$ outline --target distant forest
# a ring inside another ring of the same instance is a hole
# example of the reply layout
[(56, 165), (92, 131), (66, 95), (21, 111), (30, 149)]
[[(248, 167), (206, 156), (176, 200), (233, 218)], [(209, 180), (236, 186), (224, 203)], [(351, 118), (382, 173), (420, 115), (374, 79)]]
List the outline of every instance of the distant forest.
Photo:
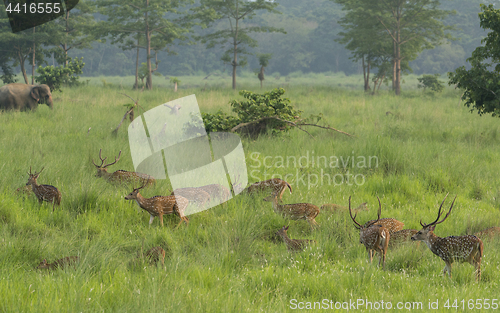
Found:
[[(257, 54), (270, 53), (272, 56), (266, 69), (266, 75), (287, 75), (293, 72), (343, 72), (348, 75), (362, 73), (361, 63), (350, 60), (351, 54), (342, 44), (335, 41), (342, 28), (337, 22), (344, 14), (339, 5), (329, 0), (281, 0), (276, 8), (282, 14), (272, 14), (260, 11), (255, 18), (243, 22), (258, 25), (265, 25), (284, 29), (288, 33), (255, 33), (250, 36), (258, 41), (258, 47), (248, 49), (253, 55), (248, 55), (248, 65), (237, 70), (255, 71), (260, 68)], [(456, 14), (448, 16), (444, 24), (456, 26), (450, 33), (455, 40), (445, 42), (433, 49), (422, 52), (415, 61), (409, 63), (414, 74), (433, 73), (444, 73), (466, 64), (466, 60), (475, 48), (480, 45), (485, 33), (479, 26), (480, 0), (443, 0), (440, 8), (447, 10), (455, 10)], [(220, 61), (225, 49), (219, 48), (208, 48), (204, 44), (194, 41), (190, 44), (174, 42), (168, 46), (168, 50), (158, 52), (159, 67), (157, 72), (168, 76), (206, 74), (225, 71), (230, 74), (230, 66)], [(92, 49), (70, 50), (69, 57), (84, 57), (85, 66), (82, 71), (84, 76), (135, 75), (136, 49), (123, 50), (117, 45), (113, 45), (108, 42), (92, 42)], [(208, 29), (194, 28), (195, 35), (202, 35), (218, 28), (226, 27), (227, 21), (223, 20)], [(143, 49), (140, 56), (140, 60), (145, 60), (145, 53)], [(52, 65), (54, 61), (46, 57), (47, 64)], [(27, 63), (27, 69), (32, 68)]]

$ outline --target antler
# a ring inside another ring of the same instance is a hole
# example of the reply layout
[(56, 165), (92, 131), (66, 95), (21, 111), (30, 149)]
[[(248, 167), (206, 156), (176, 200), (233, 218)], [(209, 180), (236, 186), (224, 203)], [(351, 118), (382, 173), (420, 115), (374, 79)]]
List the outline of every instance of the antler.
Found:
[(362, 227), (363, 226), (359, 224), (355, 219), (357, 215), (357, 212), (354, 217), (352, 216), (351, 205), (351, 197), (349, 197), (349, 210), (350, 216), (353, 221), (355, 224), (355, 226), (357, 229), (361, 229)]
[(42, 167), (42, 169), (38, 172), (35, 171), (34, 175), (32, 172), (31, 166), (30, 165), (30, 170), (28, 174), (30, 176), (37, 176), (43, 171), (44, 167)]
[(455, 196), (448, 213), (446, 215), (441, 221), (438, 221), (441, 215), (441, 213), (442, 207), (448, 195), (448, 193), (443, 200), (443, 201), (440, 206), (438, 211), (438, 215), (435, 221), (429, 224), (425, 224), (420, 221), (420, 224), (424, 227), (426, 227), (436, 225), (441, 223), (445, 221), (451, 213), (451, 211), (457, 196)]
[(381, 203), (379, 198), (377, 195), (378, 203), (379, 201), (379, 206), (377, 220), (374, 221), (366, 226), (366, 228), (367, 228), (373, 225), (379, 221), (380, 220), (381, 212)]
[[(148, 178), (145, 184), (144, 182), (141, 187), (135, 189), (138, 190), (139, 190), (145, 187), (149, 182), (150, 178)], [(143, 181), (145, 181), (144, 178)]]
[(118, 156), (118, 157), (119, 158), (115, 157), (115, 161), (111, 163), (107, 164), (104, 165), (104, 163), (107, 158), (106, 156), (104, 159), (101, 156), (102, 149), (100, 149), (99, 153), (99, 157), (101, 161), (101, 165), (99, 166), (96, 164), (95, 163), (93, 159), (92, 160), (93, 164), (98, 168), (105, 168), (116, 163), (120, 158), (121, 154), (121, 149)]

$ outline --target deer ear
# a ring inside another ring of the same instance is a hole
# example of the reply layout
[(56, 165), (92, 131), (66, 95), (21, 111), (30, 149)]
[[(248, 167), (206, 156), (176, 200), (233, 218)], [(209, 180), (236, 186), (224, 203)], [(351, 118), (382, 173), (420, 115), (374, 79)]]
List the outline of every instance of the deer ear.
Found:
[(430, 226), (429, 229), (428, 227), (429, 231), (434, 231), (435, 229), (435, 225)]

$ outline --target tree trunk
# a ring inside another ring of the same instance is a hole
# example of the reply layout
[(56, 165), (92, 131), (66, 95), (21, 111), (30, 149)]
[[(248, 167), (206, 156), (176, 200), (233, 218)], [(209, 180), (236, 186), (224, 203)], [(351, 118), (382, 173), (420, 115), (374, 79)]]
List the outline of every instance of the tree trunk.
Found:
[(139, 54), (140, 50), (139, 46), (140, 34), (138, 34), (137, 37), (137, 46), (136, 63), (135, 80), (135, 82), (133, 88), (134, 89), (138, 89), (138, 85), (139, 67)]
[(235, 34), (233, 39), (234, 53), (233, 61), (232, 82), (232, 89), (235, 90), (236, 88), (236, 77), (237, 57), (237, 47), (238, 27), (238, 7), (239, 1), (236, 1), (236, 9), (235, 30)]
[(33, 27), (33, 43), (32, 60), (32, 83), (30, 84), (34, 85), (35, 69), (35, 51), (36, 53), (35, 46), (35, 31), (36, 27)]
[(21, 50), (18, 50), (17, 54), (20, 65), (21, 71), (26, 84), (30, 84), (29, 83), (25, 67), (25, 59), (22, 54)]
[(400, 66), (401, 66), (400, 46), (400, 38), (399, 31), (397, 35), (398, 37), (398, 41), (396, 44), (396, 64), (395, 69), (396, 73), (395, 86), (395, 93), (396, 95), (400, 95), (400, 88), (401, 74), (401, 70)]
[(177, 82), (174, 82), (174, 92), (177, 92)]
[(146, 39), (146, 43), (147, 63), (147, 74), (146, 85), (146, 89), (151, 90), (152, 88), (152, 78), (151, 57), (150, 55), (151, 51), (151, 41), (149, 29), (148, 18), (148, 13), (147, 11), (149, 3), (149, 0), (145, 0), (146, 7), (145, 18), (145, 23), (146, 27), (145, 31)]
[[(65, 41), (63, 45), (64, 52), (65, 54), (65, 58), (64, 67), (67, 67), (69, 63), (68, 60), (68, 53), (67, 42)], [(69, 10), (67, 10), (66, 13), (66, 37), (65, 37), (66, 39), (69, 35), (69, 23), (68, 25), (69, 17)]]

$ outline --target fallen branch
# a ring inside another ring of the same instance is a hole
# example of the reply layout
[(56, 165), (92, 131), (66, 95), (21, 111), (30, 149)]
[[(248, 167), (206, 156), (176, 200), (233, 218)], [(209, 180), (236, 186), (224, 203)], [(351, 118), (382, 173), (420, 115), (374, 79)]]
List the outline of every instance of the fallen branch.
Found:
[(112, 133), (116, 135), (123, 122), (126, 118), (128, 114), (130, 114), (133, 110), (133, 108), (132, 108), (128, 110), (123, 117), (121, 121), (117, 127)]
[(274, 119), (288, 124), (301, 130), (305, 132), (310, 136), (314, 138), (314, 136), (312, 135), (307, 131), (300, 127), (301, 126), (313, 126), (321, 128), (326, 129), (332, 130), (346, 135), (351, 137), (355, 136), (329, 126), (323, 126), (315, 124), (307, 123), (296, 123), (291, 121), (285, 120), (274, 116), (272, 117), (264, 117), (250, 122), (242, 123), (239, 124), (234, 127), (229, 131), (234, 132), (243, 127), (258, 123), (264, 120), (270, 119)]

